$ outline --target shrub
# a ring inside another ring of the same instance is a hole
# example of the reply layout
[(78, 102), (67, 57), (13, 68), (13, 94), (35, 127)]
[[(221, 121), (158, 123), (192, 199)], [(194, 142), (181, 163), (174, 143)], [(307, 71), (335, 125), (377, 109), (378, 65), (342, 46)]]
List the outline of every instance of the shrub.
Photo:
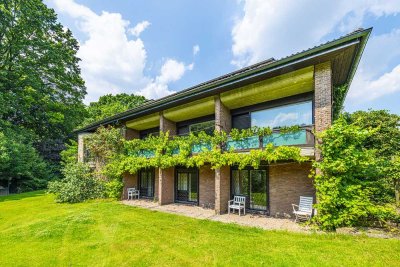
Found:
[(100, 198), (104, 197), (104, 183), (95, 177), (91, 171), (89, 166), (86, 164), (77, 162), (79, 163), (70, 163), (65, 165), (63, 171), (64, 176), (63, 180), (50, 182), (48, 186), (48, 192), (56, 194), (56, 202), (62, 202), (75, 203), (84, 201), (90, 199)]
[(123, 185), (122, 181), (120, 181), (115, 179), (105, 183), (105, 193), (107, 197), (115, 199), (119, 199), (120, 198), (122, 193)]
[(314, 167), (320, 170), (314, 178), (318, 202), (316, 206), (318, 213), (315, 219), (322, 229), (331, 230), (345, 226), (355, 226), (388, 225), (392, 222), (399, 222), (400, 217), (396, 212), (393, 203), (386, 200), (387, 190), (382, 184), (389, 184), (387, 180), (391, 179), (388, 174), (385, 161), (377, 152), (377, 150), (367, 146), (368, 141), (372, 135), (376, 134), (377, 129), (364, 127), (349, 123), (341, 116), (328, 130), (319, 135), (323, 142), (319, 146), (323, 156), (322, 161), (314, 163)]

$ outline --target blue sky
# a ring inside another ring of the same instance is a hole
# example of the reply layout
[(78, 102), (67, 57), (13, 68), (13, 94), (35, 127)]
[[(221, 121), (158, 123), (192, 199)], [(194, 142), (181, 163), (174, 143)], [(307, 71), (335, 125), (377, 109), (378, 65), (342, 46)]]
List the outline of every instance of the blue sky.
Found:
[(245, 66), (271, 57), (278, 58), (303, 50), (348, 33), (359, 27), (375, 27), (345, 102), (345, 110), (350, 111), (362, 109), (387, 109), (400, 115), (400, 1), (354, 0), (350, 1), (276, 0), (209, 1), (179, 0), (159, 1), (119, 0), (108, 1), (88, 0), (45, 0), (45, 3), (56, 11), (62, 24), (71, 29), (81, 46), (78, 56), (82, 59), (81, 66), (88, 92), (85, 102), (96, 101), (98, 97), (107, 93), (136, 93), (155, 99), (183, 89)]

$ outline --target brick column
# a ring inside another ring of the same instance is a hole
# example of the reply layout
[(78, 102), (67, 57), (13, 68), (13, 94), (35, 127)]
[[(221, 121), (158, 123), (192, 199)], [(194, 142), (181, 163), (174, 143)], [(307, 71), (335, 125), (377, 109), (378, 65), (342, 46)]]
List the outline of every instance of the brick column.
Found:
[(127, 140), (138, 139), (140, 138), (140, 134), (138, 130), (130, 129), (132, 128), (125, 127), (124, 132), (125, 130), (124, 138)]
[[(328, 128), (332, 123), (332, 77), (331, 62), (329, 61), (314, 66), (314, 87), (315, 109), (314, 114), (315, 130), (317, 133), (322, 131)], [(316, 151), (315, 156), (316, 160), (320, 160), (321, 156), (319, 151)]]
[[(158, 203), (161, 205), (172, 203), (174, 202), (174, 183), (175, 169), (173, 168), (164, 169), (158, 168)], [(161, 111), (160, 116), (160, 132), (165, 132), (169, 131), (170, 136), (176, 135), (176, 123), (165, 118)], [(157, 178), (157, 171), (156, 173), (156, 180)]]
[(218, 214), (222, 214), (226, 212), (229, 199), (230, 199), (230, 167), (228, 166), (224, 166), (220, 168), (215, 170), (215, 213)]
[(223, 131), (230, 132), (231, 128), (231, 116), (230, 111), (221, 101), (219, 95), (215, 97), (215, 129), (219, 131)]
[[(221, 214), (227, 212), (227, 203), (229, 199), (230, 195), (230, 166), (224, 166), (215, 170), (215, 210), (216, 214)], [(230, 132), (231, 128), (231, 117), (230, 110), (222, 103), (219, 95), (215, 97), (215, 130), (220, 131)]]
[(85, 151), (84, 144), (84, 138), (89, 135), (91, 134), (89, 133), (79, 133), (78, 136), (78, 162), (84, 162)]

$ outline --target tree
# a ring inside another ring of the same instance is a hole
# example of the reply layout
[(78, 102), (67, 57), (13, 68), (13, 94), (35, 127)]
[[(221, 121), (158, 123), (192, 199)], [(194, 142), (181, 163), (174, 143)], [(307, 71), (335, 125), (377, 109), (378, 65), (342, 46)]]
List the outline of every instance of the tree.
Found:
[(396, 213), (394, 206), (394, 190), (396, 186), (395, 180), (399, 177), (393, 155), (397, 152), (386, 146), (385, 141), (390, 142), (395, 147), (400, 140), (397, 135), (398, 127), (396, 123), (396, 116), (383, 111), (370, 111), (368, 112), (358, 112), (339, 117), (331, 127), (319, 135), (322, 140), (320, 147), (323, 156), (322, 161), (314, 163), (314, 167), (322, 171), (315, 175), (314, 179), (318, 202), (316, 206), (318, 213), (316, 220), (322, 228), (331, 230), (344, 226), (376, 225), (374, 224), (388, 225), (392, 222), (399, 223), (400, 215)]
[(87, 116), (82, 125), (83, 126), (105, 118), (138, 106), (147, 101), (143, 96), (139, 96), (132, 94), (121, 93), (116, 95), (108, 94), (100, 97), (97, 102), (91, 102), (87, 108)]
[(65, 139), (81, 120), (85, 112), (82, 100), (86, 93), (84, 82), (81, 77), (78, 64), (79, 60), (76, 56), (78, 45), (70, 30), (66, 29), (58, 22), (54, 10), (48, 8), (39, 0), (0, 0), (0, 85), (2, 98), (0, 102), (3, 106), (0, 119), (8, 122), (15, 126), (22, 127), (31, 131), (33, 144), (46, 156), (46, 147), (61, 143), (62, 144)]

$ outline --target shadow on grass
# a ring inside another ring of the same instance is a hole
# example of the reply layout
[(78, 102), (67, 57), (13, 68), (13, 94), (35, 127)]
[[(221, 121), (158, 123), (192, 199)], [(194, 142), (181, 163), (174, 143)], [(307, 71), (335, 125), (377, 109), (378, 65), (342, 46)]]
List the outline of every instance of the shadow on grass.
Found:
[(18, 194), (11, 194), (7, 196), (0, 196), (0, 202), (11, 201), (19, 200), (27, 198), (35, 197), (44, 195), (45, 194), (45, 190), (38, 190), (40, 191), (35, 191), (22, 193)]

